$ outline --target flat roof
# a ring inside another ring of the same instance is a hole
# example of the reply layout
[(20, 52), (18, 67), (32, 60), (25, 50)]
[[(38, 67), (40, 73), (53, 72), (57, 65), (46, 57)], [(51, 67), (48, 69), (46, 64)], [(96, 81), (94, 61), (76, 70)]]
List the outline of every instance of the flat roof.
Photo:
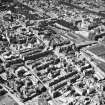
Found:
[(105, 63), (103, 62), (102, 62), (97, 65), (104, 73), (105, 71)]
[(87, 50), (98, 56), (104, 55), (105, 53), (105, 46), (101, 44), (98, 44), (93, 46), (88, 48)]

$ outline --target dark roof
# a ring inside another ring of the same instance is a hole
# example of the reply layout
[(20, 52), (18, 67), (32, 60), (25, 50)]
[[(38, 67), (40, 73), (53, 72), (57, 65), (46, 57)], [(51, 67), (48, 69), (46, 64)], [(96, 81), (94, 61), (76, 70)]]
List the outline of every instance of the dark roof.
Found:
[(77, 71), (75, 71), (73, 72), (68, 74), (64, 76), (59, 78), (59, 79), (54, 80), (53, 82), (49, 83), (49, 86), (52, 86), (60, 82), (73, 76), (77, 74)]
[(52, 50), (49, 51), (41, 52), (34, 54), (29, 55), (24, 57), (25, 60), (33, 60), (38, 59), (42, 57), (47, 56), (49, 54), (53, 54)]
[(20, 64), (24, 62), (22, 59), (18, 58), (18, 59), (11, 60), (6, 63), (6, 67), (9, 67), (16, 64)]
[(5, 70), (3, 66), (0, 66), (0, 73), (6, 72), (5, 71)]

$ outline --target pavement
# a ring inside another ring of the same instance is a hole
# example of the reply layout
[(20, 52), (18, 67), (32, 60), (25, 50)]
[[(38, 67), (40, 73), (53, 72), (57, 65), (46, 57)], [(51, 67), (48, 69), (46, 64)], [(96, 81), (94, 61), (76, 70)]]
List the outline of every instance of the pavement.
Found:
[(12, 97), (14, 101), (15, 101), (19, 104), (17, 105), (24, 105), (16, 96), (11, 93), (9, 93), (11, 92), (7, 89), (8, 88), (3, 85), (1, 85), (8, 93), (8, 95)]

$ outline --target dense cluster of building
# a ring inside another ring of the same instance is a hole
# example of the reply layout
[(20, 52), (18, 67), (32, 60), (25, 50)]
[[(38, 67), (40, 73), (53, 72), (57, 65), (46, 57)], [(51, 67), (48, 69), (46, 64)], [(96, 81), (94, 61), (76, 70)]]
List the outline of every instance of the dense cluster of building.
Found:
[[(105, 103), (105, 48), (105, 24), (104, 13), (102, 12), (102, 8), (105, 9), (103, 5), (105, 1), (99, 0), (91, 0), (90, 2), (86, 0), (78, 0), (78, 2), (75, 0), (16, 0), (12, 0), (8, 1), (4, 0), (0, 0), (1, 5), (0, 5), (0, 105), (9, 105), (11, 100), (14, 100), (11, 105), (104, 105)], [(94, 10), (94, 8), (101, 9), (98, 11)], [(8, 104), (5, 99), (9, 99)], [(1, 97), (5, 97), (4, 100)], [(89, 8), (92, 6), (91, 10)], [(12, 98), (10, 101), (10, 97)]]

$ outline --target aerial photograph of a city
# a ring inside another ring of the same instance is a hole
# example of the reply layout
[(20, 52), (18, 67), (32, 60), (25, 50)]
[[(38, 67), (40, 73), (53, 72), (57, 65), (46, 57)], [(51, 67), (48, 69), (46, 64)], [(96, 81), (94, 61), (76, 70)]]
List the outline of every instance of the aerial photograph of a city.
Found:
[(105, 0), (0, 0), (0, 105), (105, 105)]

